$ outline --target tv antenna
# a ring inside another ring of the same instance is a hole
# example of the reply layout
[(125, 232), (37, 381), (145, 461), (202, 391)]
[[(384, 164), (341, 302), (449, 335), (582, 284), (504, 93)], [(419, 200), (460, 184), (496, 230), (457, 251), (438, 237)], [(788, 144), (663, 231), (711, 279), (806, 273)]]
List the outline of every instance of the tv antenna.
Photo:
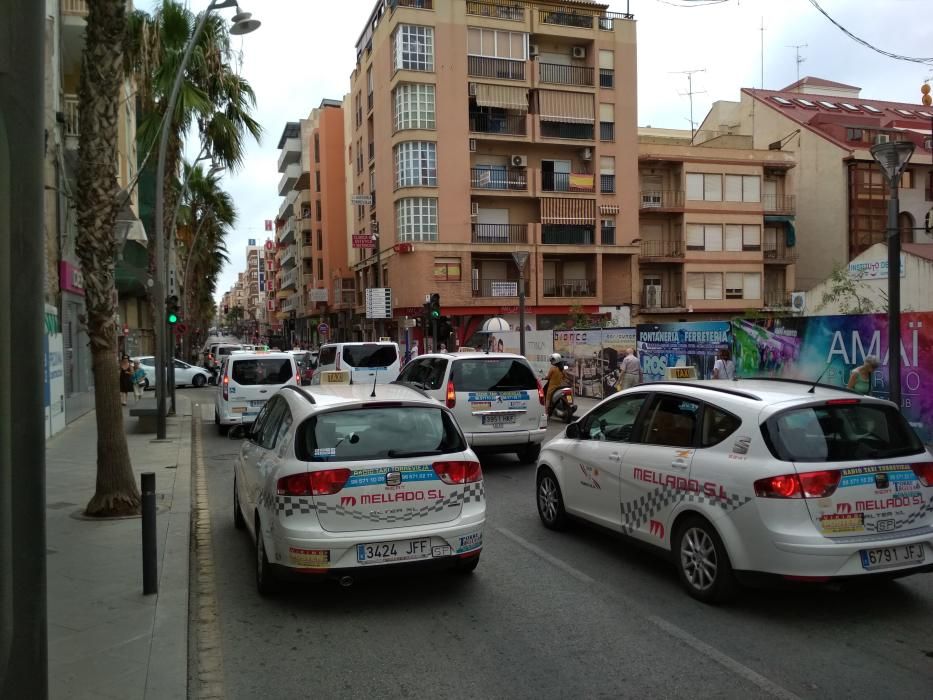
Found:
[(786, 47), (795, 49), (796, 75), (796, 82), (800, 82), (800, 65), (807, 59), (801, 55), (800, 50), (802, 48), (807, 48), (808, 46), (809, 45), (805, 44), (800, 45), (790, 45)]
[(703, 94), (707, 91), (698, 91), (693, 89), (692, 80), (695, 73), (705, 72), (707, 69), (692, 69), (694, 70), (676, 71), (672, 73), (686, 75), (688, 83), (688, 90), (684, 93), (677, 93), (681, 96), (688, 96), (690, 105), (690, 115), (689, 119), (691, 127), (691, 146), (695, 138), (695, 122), (693, 116), (693, 94)]

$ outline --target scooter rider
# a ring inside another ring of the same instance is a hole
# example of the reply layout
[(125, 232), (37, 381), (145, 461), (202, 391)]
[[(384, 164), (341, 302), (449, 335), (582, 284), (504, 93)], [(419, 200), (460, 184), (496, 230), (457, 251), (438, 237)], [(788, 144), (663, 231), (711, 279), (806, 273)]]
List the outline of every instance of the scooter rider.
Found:
[(547, 416), (550, 416), (552, 405), (551, 401), (554, 391), (563, 385), (565, 381), (564, 362), (561, 354), (555, 352), (548, 357), (551, 365), (546, 378), (546, 391), (545, 404)]

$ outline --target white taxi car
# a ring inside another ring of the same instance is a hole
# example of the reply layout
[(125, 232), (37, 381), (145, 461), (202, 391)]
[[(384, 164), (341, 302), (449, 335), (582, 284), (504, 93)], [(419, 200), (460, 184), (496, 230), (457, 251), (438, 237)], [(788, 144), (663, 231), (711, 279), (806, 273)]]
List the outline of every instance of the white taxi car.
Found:
[(536, 500), (543, 525), (558, 530), (572, 514), (670, 552), (686, 592), (705, 602), (722, 602), (734, 592), (737, 583), (768, 575), (802, 582), (872, 576), (896, 577), (933, 570), (933, 459), (893, 403), (830, 387), (783, 380), (745, 380), (690, 383), (657, 382), (626, 390), (603, 401), (544, 447), (537, 467)]
[(408, 363), (395, 382), (416, 388), (444, 403), (453, 411), (471, 446), (479, 450), (494, 452), (516, 452), (521, 461), (532, 463), (538, 458), (547, 428), (547, 419), (544, 409), (544, 392), (528, 361), (522, 355), (503, 353), (458, 352), (422, 355)]
[(484, 481), (479, 461), (468, 446), (450, 410), (411, 388), (389, 385), (367, 386), (359, 384), (302, 388), (290, 385), (277, 393), (263, 408), (236, 460), (233, 507), (236, 527), (246, 527), (255, 539), (257, 588), (262, 595), (274, 591), (280, 573), (319, 574), (349, 586), (358, 577), (401, 567), (449, 567), (470, 572), (477, 566), (482, 548), (485, 517)]
[(268, 400), (283, 386), (300, 384), (298, 367), (292, 354), (284, 352), (252, 352), (237, 350), (232, 352), (223, 360), (218, 376), (218, 386), (215, 396), (215, 422), (221, 435), (226, 434), (231, 426), (252, 423)]

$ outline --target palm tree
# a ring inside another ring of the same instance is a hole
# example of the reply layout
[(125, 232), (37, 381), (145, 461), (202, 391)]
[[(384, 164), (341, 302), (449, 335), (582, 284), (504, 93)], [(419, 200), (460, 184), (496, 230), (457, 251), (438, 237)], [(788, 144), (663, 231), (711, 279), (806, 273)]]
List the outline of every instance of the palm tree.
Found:
[(95, 493), (86, 508), (87, 515), (98, 516), (134, 514), (139, 511), (140, 497), (133, 473), (123, 425), (123, 415), (119, 397), (119, 373), (116, 356), (117, 339), (114, 271), (118, 248), (114, 225), (123, 199), (115, 189), (120, 91), (125, 81), (123, 42), (127, 25), (125, 0), (88, 0), (88, 13), (79, 90), (79, 116), (80, 130), (77, 175), (77, 231), (76, 247), (84, 275), (87, 322), (93, 365), (97, 430), (97, 476)]

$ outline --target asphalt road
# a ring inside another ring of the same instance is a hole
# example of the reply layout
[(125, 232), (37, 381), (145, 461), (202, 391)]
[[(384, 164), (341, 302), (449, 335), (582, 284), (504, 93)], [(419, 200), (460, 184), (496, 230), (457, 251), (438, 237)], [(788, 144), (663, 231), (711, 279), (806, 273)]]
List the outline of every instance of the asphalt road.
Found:
[[(253, 551), (249, 536), (232, 524), (232, 463), (238, 443), (219, 437), (212, 421), (203, 425), (203, 457), (207, 472), (226, 693), (228, 698), (416, 698), (702, 698), (706, 697), (927, 698), (933, 696), (933, 574), (872, 586), (815, 587), (786, 591), (746, 591), (730, 607), (706, 607), (683, 594), (671, 565), (662, 557), (582, 523), (560, 534), (540, 525), (534, 504), (534, 467), (508, 456), (483, 459), (488, 512), (482, 560), (471, 576), (448, 573), (360, 582), (348, 590), (331, 583), (291, 586), (274, 599), (261, 599), (255, 591)], [(186, 390), (194, 400), (211, 403), (210, 390)]]

